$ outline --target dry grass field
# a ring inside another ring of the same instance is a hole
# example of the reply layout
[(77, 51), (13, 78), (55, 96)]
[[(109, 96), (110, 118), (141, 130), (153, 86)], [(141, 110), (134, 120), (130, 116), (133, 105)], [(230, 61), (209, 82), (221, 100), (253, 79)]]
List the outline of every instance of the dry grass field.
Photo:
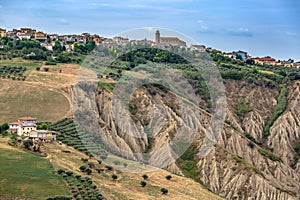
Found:
[[(110, 171), (106, 170), (98, 174), (94, 169), (91, 175), (92, 180), (97, 186), (100, 192), (108, 199), (162, 199), (175, 199), (179, 200), (186, 199), (199, 200), (197, 199), (205, 200), (224, 199), (210, 192), (198, 183), (188, 178), (172, 174), (167, 171), (158, 169), (147, 172), (132, 173), (115, 170)], [(46, 145), (46, 151), (51, 162), (56, 169), (63, 168), (63, 169), (72, 170), (75, 174), (79, 174), (83, 176), (87, 174), (80, 172), (79, 167), (86, 164), (81, 161), (81, 158), (88, 158), (85, 154), (63, 144), (59, 145), (54, 143)], [(143, 180), (142, 175), (146, 173), (148, 176), (146, 187), (141, 187), (140, 182)], [(89, 162), (94, 162), (95, 165), (100, 168), (105, 168), (105, 164), (98, 165), (96, 159), (89, 159)], [(168, 189), (168, 195), (163, 195), (160, 190), (163, 187)], [(113, 173), (117, 175), (118, 179), (114, 181), (111, 177)], [(168, 180), (164, 177), (171, 174), (172, 179)]]
[[(35, 68), (30, 67), (30, 63), (24, 62), (29, 69), (24, 73), (27, 77), (25, 81), (20, 81), (5, 79), (0, 79), (0, 108), (1, 112), (0, 119), (0, 123), (9, 122), (13, 121), (22, 116), (28, 115), (30, 116), (37, 117), (39, 121), (48, 121), (53, 122), (72, 114), (71, 105), (71, 85), (75, 83), (78, 69), (79, 69), (79, 65), (71, 64), (62, 64), (51, 66), (42, 66), (39, 72)], [(11, 64), (5, 62), (5, 65), (15, 66), (19, 66), (21, 61), (11, 61)], [(49, 68), (48, 72), (44, 72), (44, 68)], [(35, 66), (36, 62), (31, 64)]]

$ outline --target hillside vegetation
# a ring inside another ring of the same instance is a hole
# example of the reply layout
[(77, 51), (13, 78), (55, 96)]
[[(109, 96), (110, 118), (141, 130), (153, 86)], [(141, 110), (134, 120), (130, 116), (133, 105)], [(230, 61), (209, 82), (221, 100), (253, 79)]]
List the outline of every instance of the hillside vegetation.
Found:
[(48, 197), (55, 196), (68, 196), (69, 192), (63, 180), (60, 176), (56, 174), (52, 165), (48, 159), (12, 148), (3, 143), (1, 138), (0, 149), (0, 180), (0, 199), (4, 197), (28, 197), (33, 199), (37, 199), (44, 200)]

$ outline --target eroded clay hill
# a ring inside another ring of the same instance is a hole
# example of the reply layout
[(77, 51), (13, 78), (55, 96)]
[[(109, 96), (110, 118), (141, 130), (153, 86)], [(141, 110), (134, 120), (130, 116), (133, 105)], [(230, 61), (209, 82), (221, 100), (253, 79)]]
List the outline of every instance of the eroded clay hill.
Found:
[[(111, 92), (100, 86), (97, 90), (96, 101), (99, 123), (108, 142), (114, 146), (119, 146), (114, 151), (126, 150), (129, 158), (137, 160), (142, 158), (135, 152), (150, 152), (148, 160), (150, 164), (158, 165), (168, 163), (164, 168), (172, 172), (200, 180), (212, 191), (229, 199), (260, 199), (283, 200), (300, 198), (300, 162), (296, 160), (295, 144), (300, 140), (299, 130), (300, 124), (299, 102), (300, 98), (299, 87), (296, 83), (287, 84), (286, 92), (287, 100), (287, 107), (271, 126), (266, 137), (265, 132), (265, 126), (270, 119), (278, 102), (277, 98), (280, 93), (280, 88), (276, 86), (270, 87), (254, 85), (244, 81), (226, 80), (225, 83), (227, 99), (227, 117), (223, 124), (223, 128), (216, 144), (203, 156), (198, 154), (205, 140), (211, 116), (207, 111), (200, 109), (195, 109), (181, 102), (172, 92), (149, 86), (143, 86), (137, 89), (131, 96), (128, 111), (124, 111), (122, 105), (117, 102), (113, 102), (113, 96)], [(189, 156), (190, 165), (185, 165), (184, 157), (179, 158), (172, 150), (170, 143), (177, 133), (195, 132), (196, 136), (193, 140), (192, 146), (186, 152)], [(146, 129), (150, 129), (151, 138)], [(117, 112), (119, 117), (115, 117)]]

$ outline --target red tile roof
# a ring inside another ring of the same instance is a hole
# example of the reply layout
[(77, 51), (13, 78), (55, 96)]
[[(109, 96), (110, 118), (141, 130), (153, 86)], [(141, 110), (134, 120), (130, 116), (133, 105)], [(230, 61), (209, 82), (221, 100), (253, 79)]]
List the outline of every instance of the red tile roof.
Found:
[(8, 124), (12, 125), (20, 125), (22, 123), (20, 122), (13, 122)]
[(263, 58), (255, 58), (255, 60), (262, 61), (272, 61), (270, 62), (276, 61), (276, 59), (269, 57), (265, 57)]
[(32, 121), (36, 120), (36, 118), (30, 117), (28, 116), (26, 116), (18, 119), (21, 121)]

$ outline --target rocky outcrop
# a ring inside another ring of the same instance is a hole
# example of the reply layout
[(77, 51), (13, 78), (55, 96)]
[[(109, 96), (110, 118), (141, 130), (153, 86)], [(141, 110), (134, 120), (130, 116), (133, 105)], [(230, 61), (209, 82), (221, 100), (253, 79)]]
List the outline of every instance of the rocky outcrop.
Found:
[[(229, 199), (256, 199), (287, 200), (300, 198), (300, 161), (294, 164), (294, 168), (290, 167), (295, 158), (294, 144), (300, 141), (299, 129), (300, 121), (300, 114), (298, 109), (300, 105), (299, 86), (288, 87), (288, 106), (286, 110), (275, 122), (270, 130), (270, 135), (267, 139), (263, 137), (264, 126), (270, 118), (277, 103), (276, 99), (280, 90), (274, 86), (269, 88), (240, 81), (232, 81), (226, 80), (227, 108), (226, 122), (218, 121), (224, 127), (219, 135), (215, 135), (214, 130), (210, 128), (211, 114), (199, 108), (194, 107), (178, 98), (171, 92), (154, 87), (144, 86), (139, 88), (126, 100), (117, 98), (104, 88), (98, 87), (95, 94), (94, 105), (90, 105), (91, 109), (96, 109), (95, 115), (105, 142), (115, 153), (134, 160), (145, 161), (152, 165), (158, 166), (179, 174), (184, 174), (176, 161), (192, 142), (199, 151), (194, 158), (197, 164), (200, 180), (211, 190)], [(252, 109), (245, 113), (236, 113), (235, 106), (241, 102), (249, 103)], [(246, 133), (250, 135), (256, 140), (257, 144), (246, 137)], [(276, 154), (280, 159), (271, 158), (272, 153)], [(79, 91), (76, 96), (81, 96)], [(263, 143), (258, 146), (258, 142)]]

